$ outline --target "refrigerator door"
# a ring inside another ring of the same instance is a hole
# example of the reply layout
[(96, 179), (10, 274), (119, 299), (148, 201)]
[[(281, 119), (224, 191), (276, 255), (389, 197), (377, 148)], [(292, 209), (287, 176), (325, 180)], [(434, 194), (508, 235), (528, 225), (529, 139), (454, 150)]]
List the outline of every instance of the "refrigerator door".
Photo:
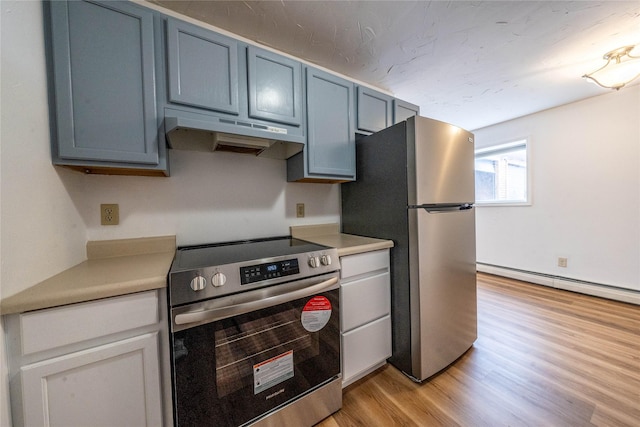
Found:
[(410, 221), (410, 271), (412, 376), (421, 381), (437, 373), (448, 366), (469, 349), (477, 337), (475, 226), (475, 209), (434, 211), (430, 212), (422, 208), (408, 209)]
[[(409, 147), (408, 156), (414, 155), (413, 159), (408, 159), (410, 189), (409, 194), (409, 205), (474, 202), (475, 198), (474, 175), (474, 139), (473, 134), (458, 127), (443, 122), (421, 117), (415, 117), (407, 121), (408, 144), (415, 145), (415, 151)], [(416, 126), (411, 125), (412, 120)]]

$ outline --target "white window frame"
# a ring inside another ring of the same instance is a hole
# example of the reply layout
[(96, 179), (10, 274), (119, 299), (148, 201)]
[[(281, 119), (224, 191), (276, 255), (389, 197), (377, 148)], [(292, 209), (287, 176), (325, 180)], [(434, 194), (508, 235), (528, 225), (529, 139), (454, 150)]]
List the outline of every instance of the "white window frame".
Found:
[(481, 201), (476, 200), (475, 205), (478, 206), (532, 206), (532, 184), (531, 150), (530, 137), (521, 137), (509, 140), (509, 142), (503, 142), (480, 148), (476, 148), (475, 153), (475, 158), (479, 157), (483, 157), (489, 154), (496, 154), (501, 152), (510, 150), (517, 147), (524, 146), (526, 154), (526, 200), (503, 200)]

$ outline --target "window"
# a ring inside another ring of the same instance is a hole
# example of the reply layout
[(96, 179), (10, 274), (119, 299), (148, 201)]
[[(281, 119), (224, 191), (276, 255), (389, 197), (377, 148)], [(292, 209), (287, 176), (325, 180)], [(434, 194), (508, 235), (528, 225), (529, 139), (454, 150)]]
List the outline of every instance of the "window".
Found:
[(476, 202), (480, 204), (529, 204), (528, 171), (528, 158), (527, 139), (512, 142), (475, 150), (475, 180)]

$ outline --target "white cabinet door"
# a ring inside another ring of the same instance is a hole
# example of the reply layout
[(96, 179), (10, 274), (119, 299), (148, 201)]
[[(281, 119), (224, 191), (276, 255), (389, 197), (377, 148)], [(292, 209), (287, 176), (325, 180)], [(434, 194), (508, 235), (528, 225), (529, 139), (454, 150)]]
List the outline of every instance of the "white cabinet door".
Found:
[(150, 333), (28, 365), (21, 368), (22, 391), (24, 426), (62, 426), (66, 427), (81, 426), (162, 426), (162, 408), (158, 354), (158, 333)]
[(378, 366), (386, 360), (392, 354), (391, 341), (391, 316), (387, 316), (343, 334), (342, 340), (343, 356), (343, 388), (370, 372), (372, 368)]
[(341, 285), (341, 328), (344, 333), (372, 321), (390, 314), (390, 276), (387, 270), (384, 273), (345, 283)]

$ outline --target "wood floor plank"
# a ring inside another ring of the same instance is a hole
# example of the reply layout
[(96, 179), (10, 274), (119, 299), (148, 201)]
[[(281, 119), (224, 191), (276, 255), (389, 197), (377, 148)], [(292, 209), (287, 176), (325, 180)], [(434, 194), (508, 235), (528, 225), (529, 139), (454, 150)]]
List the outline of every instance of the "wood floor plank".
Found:
[(344, 389), (343, 409), (320, 423), (319, 427), (383, 426), (592, 426), (640, 427), (640, 306), (603, 299), (485, 274), (478, 274), (478, 338), (471, 349), (445, 371), (424, 383), (417, 385), (390, 364)]

